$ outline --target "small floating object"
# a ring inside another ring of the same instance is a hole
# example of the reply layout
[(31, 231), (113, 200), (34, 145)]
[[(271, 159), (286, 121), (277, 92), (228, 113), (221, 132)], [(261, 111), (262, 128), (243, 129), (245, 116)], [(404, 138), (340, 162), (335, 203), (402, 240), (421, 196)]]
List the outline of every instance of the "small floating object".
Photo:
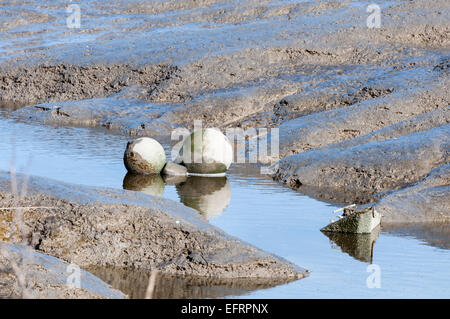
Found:
[(166, 159), (165, 152), (161, 144), (157, 141), (148, 137), (142, 137), (128, 143), (124, 155), (124, 164), (126, 168), (130, 173), (143, 174), (147, 175), (152, 174), (159, 174), (165, 165), (166, 163)]
[(360, 211), (355, 211), (354, 208), (357, 205), (350, 205), (339, 210), (344, 212), (341, 218), (336, 221), (331, 223), (325, 227), (321, 229), (321, 231), (328, 232), (355, 233), (370, 233), (380, 224), (381, 220), (381, 215), (372, 207), (364, 209)]
[(224, 174), (231, 164), (233, 157), (233, 147), (229, 140), (219, 129), (213, 128), (207, 128), (195, 131), (185, 139), (178, 158), (186, 167), (189, 175), (198, 174)]

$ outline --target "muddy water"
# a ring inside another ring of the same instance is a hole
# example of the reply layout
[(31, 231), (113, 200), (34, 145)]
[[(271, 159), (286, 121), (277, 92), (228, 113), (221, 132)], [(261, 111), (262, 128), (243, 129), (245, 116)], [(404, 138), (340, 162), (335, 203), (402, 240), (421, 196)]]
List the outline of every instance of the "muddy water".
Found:
[[(331, 211), (338, 206), (318, 201), (281, 186), (259, 172), (258, 168), (248, 165), (233, 165), (226, 178), (217, 179), (191, 178), (185, 181), (164, 181), (158, 178), (137, 179), (127, 175), (121, 159), (127, 140), (122, 136), (107, 134), (102, 130), (44, 126), (14, 121), (5, 110), (0, 110), (0, 169), (8, 169), (14, 156), (17, 170), (35, 175), (86, 185), (126, 188), (166, 197), (194, 208), (207, 217), (211, 223), (236, 236), (264, 250), (274, 253), (310, 270), (309, 278), (283, 285), (272, 282), (254, 284), (243, 281), (219, 281), (190, 278), (160, 278), (157, 282), (156, 297), (181, 297), (194, 298), (234, 296), (257, 298), (295, 298), (338, 297), (351, 298), (450, 297), (450, 252), (447, 244), (438, 245), (422, 240), (412, 231), (375, 233), (371, 235), (335, 235), (329, 238), (319, 231), (332, 217)], [(143, 297), (149, 275), (144, 272), (113, 269), (95, 269), (91, 272), (134, 297)], [(372, 263), (379, 267), (381, 288), (368, 288), (366, 282), (369, 276), (368, 266)]]

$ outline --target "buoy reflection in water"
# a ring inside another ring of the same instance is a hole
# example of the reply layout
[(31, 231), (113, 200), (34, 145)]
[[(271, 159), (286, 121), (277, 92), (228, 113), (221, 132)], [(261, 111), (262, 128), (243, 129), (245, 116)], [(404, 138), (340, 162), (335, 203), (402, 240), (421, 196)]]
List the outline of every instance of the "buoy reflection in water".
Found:
[(158, 174), (146, 175), (127, 173), (123, 181), (123, 189), (137, 191), (150, 195), (160, 197), (164, 194), (165, 185), (163, 178)]
[(201, 214), (207, 218), (219, 217), (221, 214), (229, 204), (231, 197), (231, 189), (229, 181), (226, 177), (203, 177), (193, 176), (187, 178), (185, 182), (180, 183), (175, 186), (181, 202), (185, 205), (195, 209)]

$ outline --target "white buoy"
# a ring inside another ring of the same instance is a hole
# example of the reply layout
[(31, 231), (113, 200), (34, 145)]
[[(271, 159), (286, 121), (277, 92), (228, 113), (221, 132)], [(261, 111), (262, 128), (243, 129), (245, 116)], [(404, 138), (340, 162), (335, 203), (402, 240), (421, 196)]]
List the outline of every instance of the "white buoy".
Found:
[(179, 157), (185, 166), (187, 167), (188, 173), (199, 174), (218, 174), (225, 173), (232, 163), (233, 155), (233, 147), (229, 140), (220, 130), (213, 128), (206, 128), (194, 132), (186, 138), (180, 151), (180, 155)]
[(128, 171), (132, 173), (143, 174), (159, 174), (166, 163), (166, 158), (164, 150), (161, 144), (152, 138), (142, 137), (128, 143), (124, 155), (124, 164)]

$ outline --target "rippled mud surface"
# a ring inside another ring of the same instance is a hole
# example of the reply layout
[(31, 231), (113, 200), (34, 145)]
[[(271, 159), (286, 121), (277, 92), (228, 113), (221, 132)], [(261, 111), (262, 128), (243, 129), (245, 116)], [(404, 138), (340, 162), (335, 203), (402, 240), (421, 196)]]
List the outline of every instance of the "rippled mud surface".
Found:
[[(334, 209), (340, 205), (321, 202), (279, 185), (269, 177), (260, 174), (259, 167), (234, 164), (226, 178), (208, 179), (206, 188), (201, 178), (173, 181), (156, 178), (129, 179), (121, 161), (127, 139), (119, 135), (104, 134), (103, 130), (60, 127), (48, 127), (18, 122), (7, 118), (4, 111), (0, 121), (0, 131), (3, 138), (0, 142), (0, 169), (8, 169), (14, 153), (18, 169), (35, 175), (88, 185), (133, 188), (138, 191), (175, 200), (196, 209), (212, 223), (225, 231), (265, 250), (311, 270), (309, 277), (287, 284), (280, 285), (275, 281), (215, 280), (190, 277), (178, 277), (162, 275), (156, 280), (155, 297), (174, 298), (260, 297), (268, 298), (331, 297), (441, 297), (450, 295), (447, 282), (449, 277), (448, 226), (432, 227), (408, 227), (382, 230), (369, 235), (325, 235), (318, 230), (328, 223)], [(145, 295), (150, 274), (144, 271), (96, 267), (88, 270), (101, 279), (132, 297), (141, 298)], [(382, 273), (382, 289), (370, 289), (366, 287), (367, 267), (371, 263), (380, 265)]]

